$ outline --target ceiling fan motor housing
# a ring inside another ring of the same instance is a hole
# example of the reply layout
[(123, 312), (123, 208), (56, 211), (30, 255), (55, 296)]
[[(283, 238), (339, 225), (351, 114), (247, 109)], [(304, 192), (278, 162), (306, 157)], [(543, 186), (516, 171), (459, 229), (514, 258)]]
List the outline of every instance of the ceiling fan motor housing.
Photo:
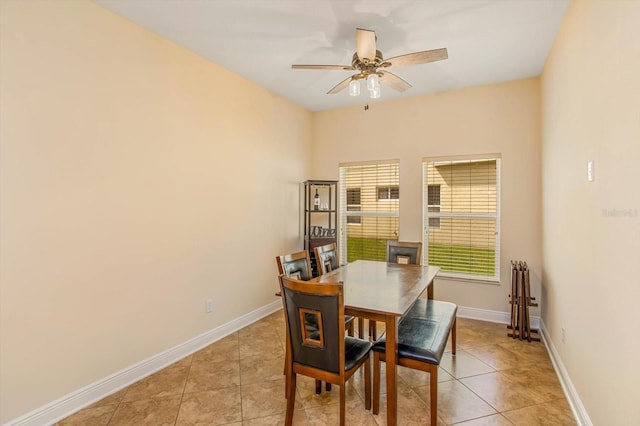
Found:
[(365, 78), (370, 74), (375, 73), (382, 77), (382, 73), (377, 73), (377, 68), (390, 65), (390, 64), (384, 62), (383, 56), (381, 50), (376, 50), (376, 56), (374, 61), (372, 62), (365, 58), (362, 60), (359, 59), (357, 52), (354, 53), (352, 59), (352, 66), (356, 69), (360, 71), (360, 74), (353, 76), (355, 80)]

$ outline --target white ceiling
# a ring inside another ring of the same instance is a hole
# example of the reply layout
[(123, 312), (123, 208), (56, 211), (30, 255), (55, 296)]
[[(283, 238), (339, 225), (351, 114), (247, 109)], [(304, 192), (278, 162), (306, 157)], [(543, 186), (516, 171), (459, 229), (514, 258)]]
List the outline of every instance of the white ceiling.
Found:
[(291, 64), (350, 64), (355, 48), (355, 28), (373, 29), (377, 36), (377, 46), (386, 58), (413, 52), (447, 47), (449, 60), (390, 70), (414, 86), (401, 94), (383, 85), (380, 101), (537, 76), (540, 74), (570, 0), (221, 0), (94, 0), (108, 9), (312, 111), (371, 103), (365, 89), (358, 98), (348, 96), (347, 90), (331, 95), (325, 93), (354, 72), (330, 70), (291, 70)]

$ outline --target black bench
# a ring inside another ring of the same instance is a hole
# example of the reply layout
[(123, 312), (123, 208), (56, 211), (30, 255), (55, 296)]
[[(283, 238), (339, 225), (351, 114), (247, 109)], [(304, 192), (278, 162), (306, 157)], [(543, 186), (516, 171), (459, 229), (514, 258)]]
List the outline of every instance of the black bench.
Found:
[[(419, 299), (412, 308), (400, 319), (397, 332), (398, 346), (397, 364), (406, 367), (424, 371), (430, 373), (430, 391), (431, 425), (437, 425), (437, 399), (438, 367), (445, 349), (450, 332), (452, 337), (452, 353), (456, 354), (456, 319), (457, 305), (447, 302), (431, 300)], [(380, 384), (380, 362), (385, 360), (385, 338), (384, 336), (376, 342), (372, 348), (374, 352), (373, 403), (373, 414), (379, 414)]]

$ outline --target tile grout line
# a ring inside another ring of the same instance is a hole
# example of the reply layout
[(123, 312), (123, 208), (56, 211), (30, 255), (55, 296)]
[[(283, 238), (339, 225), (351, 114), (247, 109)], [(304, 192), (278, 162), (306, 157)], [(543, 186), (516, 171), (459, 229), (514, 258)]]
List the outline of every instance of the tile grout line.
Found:
[(240, 407), (240, 424), (244, 423), (244, 407), (243, 402), (244, 398), (242, 396), (243, 389), (242, 374), (241, 362), (240, 351), (240, 331), (236, 331), (236, 341), (237, 359), (238, 365), (239, 385)]
[[(520, 410), (521, 409), (543, 405), (549, 401), (546, 401), (541, 403), (533, 404), (509, 410), (502, 411), (487, 401), (480, 395), (467, 386), (462, 382), (460, 380), (456, 379), (463, 386), (495, 410), (497, 414), (498, 414), (504, 418), (512, 424), (514, 424), (510, 419), (506, 417), (503, 413)], [(473, 377), (477, 377), (485, 375), (494, 373), (504, 375), (503, 373), (507, 371), (512, 370), (519, 368), (520, 367), (512, 367), (500, 370), (497, 369), (489, 365), (494, 371), (492, 372), (468, 376), (463, 378)], [(475, 358), (484, 363), (482, 360), (471, 353), (466, 351), (469, 355)], [(499, 346), (499, 344), (485, 345), (488, 346)]]
[(118, 402), (107, 423), (106, 426), (109, 426), (111, 423), (116, 413), (120, 407), (126, 396), (129, 391), (130, 386), (125, 387), (126, 391), (122, 396), (122, 397)]
[[(177, 424), (177, 420), (178, 420), (182, 405), (184, 398), (184, 396), (189, 379), (191, 375), (194, 357), (194, 353), (189, 356), (191, 357), (191, 361), (189, 367), (188, 373), (186, 378), (185, 381), (181, 395), (180, 401), (174, 422), (174, 426)], [(181, 360), (177, 361), (180, 362)]]
[[(477, 419), (490, 416), (497, 414), (503, 417), (502, 412), (495, 407), (474, 391), (467, 386), (457, 377), (453, 376), (454, 375), (443, 368), (448, 373), (452, 375), (455, 381), (481, 400), (494, 410), (496, 413), (485, 416), (481, 416), (474, 419)], [(481, 376), (496, 373), (500, 372), (492, 366), (488, 364), (470, 352), (462, 348), (463, 351), (473, 358), (492, 369), (494, 371), (467, 376), (461, 378), (475, 377)], [(456, 356), (458, 354), (452, 354), (452, 356)], [(507, 419), (510, 423), (512, 422)], [(485, 346), (490, 346), (489, 344)]]

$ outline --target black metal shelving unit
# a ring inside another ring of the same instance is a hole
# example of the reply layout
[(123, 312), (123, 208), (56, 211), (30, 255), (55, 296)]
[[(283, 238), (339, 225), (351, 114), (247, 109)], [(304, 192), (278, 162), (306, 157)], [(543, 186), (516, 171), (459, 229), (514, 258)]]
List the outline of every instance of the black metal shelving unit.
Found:
[[(337, 193), (338, 187), (338, 181), (328, 180), (308, 180), (303, 182), (304, 198), (304, 243), (305, 249), (309, 251), (312, 263), (313, 275), (317, 276), (315, 260), (314, 248), (318, 246), (333, 243), (338, 244), (338, 231), (337, 227), (338, 213)], [(318, 204), (314, 203), (316, 193), (318, 196)]]

